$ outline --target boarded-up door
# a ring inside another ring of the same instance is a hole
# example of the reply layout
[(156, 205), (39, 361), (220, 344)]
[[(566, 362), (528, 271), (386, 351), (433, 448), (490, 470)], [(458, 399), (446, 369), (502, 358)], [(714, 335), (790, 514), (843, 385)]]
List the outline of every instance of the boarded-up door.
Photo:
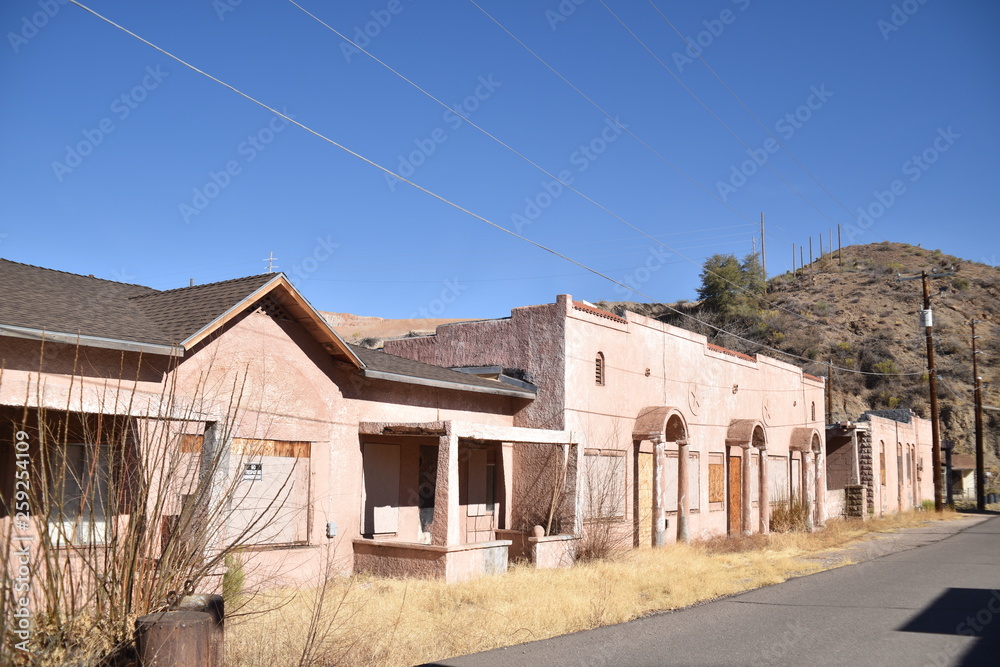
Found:
[(398, 445), (368, 443), (364, 444), (363, 465), (365, 500), (362, 510), (362, 534), (389, 534), (396, 533), (398, 529), (399, 505), (400, 452)]
[(728, 515), (730, 535), (739, 535), (742, 531), (742, 484), (741, 467), (742, 459), (738, 456), (730, 456), (728, 470), (728, 505), (729, 511)]
[(652, 545), (652, 534), (653, 478), (653, 454), (648, 452), (638, 452), (638, 471), (637, 475), (638, 483), (637, 515), (638, 543), (639, 547)]

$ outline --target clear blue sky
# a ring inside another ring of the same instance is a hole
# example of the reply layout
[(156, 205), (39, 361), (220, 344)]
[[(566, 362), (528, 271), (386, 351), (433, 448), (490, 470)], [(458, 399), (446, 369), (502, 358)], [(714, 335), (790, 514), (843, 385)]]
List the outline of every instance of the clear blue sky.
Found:
[[(715, 252), (748, 253), (761, 210), (766, 213), (769, 273), (790, 269), (792, 243), (803, 244), (840, 224), (854, 224), (856, 242), (903, 241), (994, 264), (1000, 255), (996, 207), (1000, 127), (1000, 3), (984, 0), (778, 2), (719, 0), (694, 3), (604, 0), (627, 27), (712, 111), (701, 106), (597, 0), (481, 1), (480, 6), (633, 134), (623, 131), (466, 0), (301, 1), (302, 6), (347, 36), (365, 33), (369, 51), (448, 105), (462, 104), (473, 122), (597, 202), (610, 214), (550, 178), (343, 41), (288, 1), (89, 0), (91, 9), (394, 172), (412, 170), (412, 180), (447, 199), (665, 301), (694, 297), (701, 259)], [(2, 91), (0, 257), (164, 289), (263, 272), (268, 252), (319, 309), (385, 316), (496, 317), (516, 306), (551, 302), (559, 292), (590, 300), (640, 298), (424, 194), (242, 98), (82, 10), (59, 0), (5, 0), (0, 7)], [(702, 56), (768, 129), (762, 128), (691, 52), (656, 9), (702, 49)], [(765, 156), (776, 174), (750, 160), (742, 141)], [(871, 212), (871, 228), (863, 231), (853, 216), (861, 209)], [(671, 247), (659, 246), (624, 224), (620, 217)], [(775, 135), (814, 179), (770, 138)]]

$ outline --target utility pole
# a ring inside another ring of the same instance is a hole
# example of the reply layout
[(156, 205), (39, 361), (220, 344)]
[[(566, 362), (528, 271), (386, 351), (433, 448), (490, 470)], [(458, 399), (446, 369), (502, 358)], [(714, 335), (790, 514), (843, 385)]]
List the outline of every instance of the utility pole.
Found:
[[(928, 366), (932, 435), (932, 463), (934, 491), (935, 510), (940, 512), (943, 506), (941, 459), (941, 447), (935, 366), (933, 340), (933, 320), (928, 283), (928, 278), (938, 278), (953, 275), (955, 272), (937, 273), (929, 276), (926, 271), (922, 271), (919, 277), (922, 281), (923, 299), (923, 308), (920, 314), (921, 324), (925, 330), (927, 360)], [(916, 279), (917, 276), (897, 279), (903, 281)]]
[(813, 262), (813, 249), (812, 238), (810, 235), (809, 240), (809, 248), (810, 266)]
[(796, 246), (793, 242), (792, 247), (792, 258), (793, 262), (792, 267), (792, 273), (794, 278), (796, 271)]
[(819, 258), (822, 259), (824, 253), (823, 250), (823, 237), (821, 231), (818, 236), (819, 244)]
[(802, 246), (799, 247), (800, 263), (800, 267), (803, 271), (804, 272), (805, 265), (804, 260), (804, 250)]
[(841, 226), (838, 222), (837, 228), (838, 234), (838, 254), (839, 266), (843, 267), (842, 247)]
[(761, 250), (761, 261), (765, 282), (767, 279), (766, 255), (765, 244), (765, 232), (764, 213), (761, 211), (760, 228)]
[(932, 465), (934, 473), (934, 493), (935, 511), (940, 512), (943, 508), (941, 476), (941, 454), (935, 366), (934, 359), (933, 330), (933, 320), (929, 293), (927, 272), (923, 270), (922, 275), (923, 301), (923, 310), (921, 314), (921, 319), (925, 328), (930, 394), (932, 429)]
[(971, 322), (975, 405), (975, 432), (976, 454), (976, 487), (977, 507), (978, 511), (985, 511), (985, 461), (983, 437), (982, 410), (983, 403), (981, 381), (978, 373), (977, 354), (977, 342), (978, 337), (975, 332), (976, 324), (980, 322), (974, 318)]

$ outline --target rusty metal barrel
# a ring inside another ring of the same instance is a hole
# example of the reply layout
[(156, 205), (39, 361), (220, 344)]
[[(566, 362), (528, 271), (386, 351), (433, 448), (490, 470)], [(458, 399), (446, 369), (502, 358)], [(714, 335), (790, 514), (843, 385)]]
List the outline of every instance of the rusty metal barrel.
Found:
[(172, 610), (153, 613), (140, 617), (136, 621), (136, 644), (139, 662), (142, 667), (212, 667), (211, 639), (213, 619), (209, 613), (185, 610)]
[(224, 600), (222, 595), (214, 594), (199, 594), (187, 593), (178, 600), (177, 609), (182, 610), (208, 613), (212, 619), (210, 638), (211, 647), (212, 667), (224, 667), (225, 630), (224, 625)]

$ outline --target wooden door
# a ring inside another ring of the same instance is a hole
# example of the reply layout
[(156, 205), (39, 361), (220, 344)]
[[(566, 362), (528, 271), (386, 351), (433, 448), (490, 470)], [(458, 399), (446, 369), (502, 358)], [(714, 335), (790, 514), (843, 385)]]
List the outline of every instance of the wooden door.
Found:
[(728, 516), (729, 522), (729, 535), (738, 535), (742, 533), (742, 459), (738, 456), (730, 456), (728, 470), (728, 494), (729, 500), (728, 504), (729, 512)]

